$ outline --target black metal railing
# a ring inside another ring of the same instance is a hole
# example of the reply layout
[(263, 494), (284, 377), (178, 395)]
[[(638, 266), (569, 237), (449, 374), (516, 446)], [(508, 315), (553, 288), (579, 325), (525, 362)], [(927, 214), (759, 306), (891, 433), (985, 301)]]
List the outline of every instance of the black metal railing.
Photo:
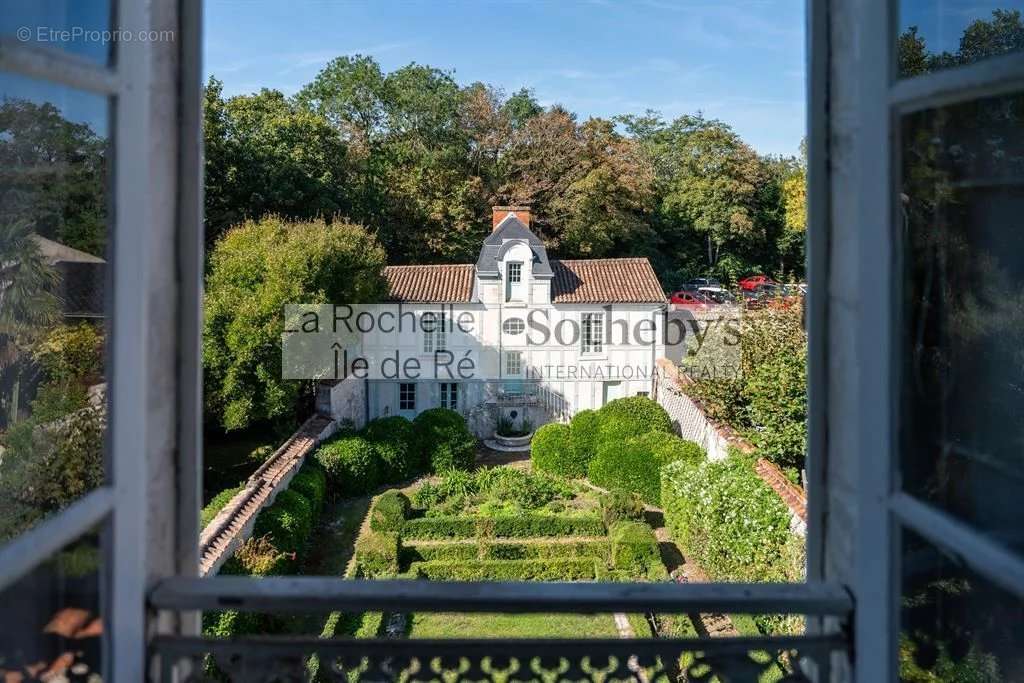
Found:
[(825, 584), (525, 583), (482, 582), (352, 581), (314, 577), (277, 577), (258, 580), (244, 577), (216, 577), (207, 579), (170, 578), (151, 591), (150, 606), (159, 611), (234, 610), (263, 613), (380, 611), (387, 613), (446, 612), (605, 614), (610, 612), (674, 614), (797, 614), (829, 618), (830, 629), (801, 635), (750, 637), (595, 639), (421, 639), (252, 636), (230, 639), (194, 636), (158, 636), (151, 642), (152, 679), (162, 682), (191, 683), (228, 680), (261, 683), (311, 680), (311, 660), (318, 660), (316, 681), (509, 681), (619, 681), (624, 680), (757, 681), (774, 669), (773, 681), (829, 681), (832, 658), (850, 653), (848, 629), (853, 608), (850, 596), (842, 587)]

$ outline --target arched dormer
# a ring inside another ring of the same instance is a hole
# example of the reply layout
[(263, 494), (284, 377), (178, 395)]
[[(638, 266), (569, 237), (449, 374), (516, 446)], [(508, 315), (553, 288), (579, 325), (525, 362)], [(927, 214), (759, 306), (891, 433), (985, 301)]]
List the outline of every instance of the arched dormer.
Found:
[(543, 242), (529, 230), (530, 213), (527, 207), (494, 207), (492, 224), (494, 229), (485, 241), (476, 265), (477, 292), (488, 292), (491, 296), (480, 296), (485, 303), (497, 303), (548, 304), (551, 300), (551, 283), (553, 275)]

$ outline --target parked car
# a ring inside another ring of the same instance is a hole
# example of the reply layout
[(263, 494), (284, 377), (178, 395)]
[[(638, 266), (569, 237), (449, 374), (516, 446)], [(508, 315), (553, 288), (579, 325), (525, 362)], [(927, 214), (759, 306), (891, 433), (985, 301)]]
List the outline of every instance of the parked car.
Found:
[(722, 285), (720, 281), (714, 278), (695, 278), (684, 283), (683, 290), (688, 291), (696, 291), (705, 288), (717, 288), (721, 289)]
[(765, 275), (751, 275), (739, 281), (739, 285), (743, 291), (750, 291), (755, 289), (756, 287), (767, 284), (775, 284), (772, 279)]
[(705, 295), (697, 291), (680, 290), (672, 294), (669, 299), (669, 303), (681, 308), (692, 310), (706, 310), (716, 304)]
[(766, 305), (767, 301), (783, 296), (782, 289), (777, 285), (773, 283), (762, 283), (750, 289), (745, 289), (741, 290), (747, 308), (760, 308)]
[(697, 291), (711, 301), (717, 304), (731, 304), (736, 302), (736, 297), (729, 291), (721, 287), (710, 286), (708, 287), (700, 287)]

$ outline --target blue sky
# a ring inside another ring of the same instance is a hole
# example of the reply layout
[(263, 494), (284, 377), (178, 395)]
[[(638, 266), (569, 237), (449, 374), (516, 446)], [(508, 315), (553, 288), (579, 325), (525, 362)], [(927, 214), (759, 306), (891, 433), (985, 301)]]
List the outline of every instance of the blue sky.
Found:
[(659, 110), (667, 117), (700, 111), (731, 124), (759, 153), (796, 154), (805, 129), (803, 3), (798, 0), (578, 0), (522, 2), (404, 2), (205, 0), (205, 72), (223, 80), (228, 95), (247, 93), (267, 86), (291, 94), (313, 78), (330, 58), (358, 53), (371, 55), (388, 71), (414, 61), (452, 71), (457, 82), (485, 81), (510, 93), (524, 86), (533, 89), (542, 104), (560, 103), (583, 117)]

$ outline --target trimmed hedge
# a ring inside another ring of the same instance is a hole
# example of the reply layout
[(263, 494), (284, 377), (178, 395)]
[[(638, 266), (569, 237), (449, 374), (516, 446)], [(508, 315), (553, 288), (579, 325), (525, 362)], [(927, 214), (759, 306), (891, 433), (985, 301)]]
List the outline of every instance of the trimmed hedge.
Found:
[(316, 453), (315, 458), (323, 468), (326, 474), (330, 492), (334, 499), (338, 499), (365, 494), (377, 487), (381, 480), (381, 475), (377, 453), (367, 440), (357, 436), (346, 436), (324, 443)]
[(445, 516), (408, 519), (402, 527), (402, 536), (406, 539), (434, 539), (483, 537), (498, 538), (516, 538), (566, 536), (604, 536), (606, 531), (603, 521), (597, 515), (563, 515), (532, 513), (524, 513), (517, 515), (489, 517), (467, 516)]
[(465, 420), (459, 413), (445, 408), (434, 408), (421, 412), (413, 421), (415, 443), (422, 449), (425, 461), (432, 472), (441, 472), (453, 469), (467, 470), (472, 468), (475, 462), (476, 440), (469, 430)]
[(300, 494), (290, 489), (286, 489), (278, 493), (273, 505), (263, 510), (257, 517), (253, 534), (254, 537), (269, 536), (275, 547), (283, 553), (297, 553), (302, 551), (311, 534), (314, 522), (313, 511), (310, 501)]
[(681, 460), (664, 467), (662, 481), (662, 498), (666, 525), (687, 556), (693, 558), (713, 580), (750, 582), (773, 581), (802, 581), (803, 568), (797, 549), (800, 540), (789, 532), (790, 512), (774, 491), (757, 476), (748, 460), (734, 453), (728, 459), (718, 462)]
[(583, 471), (584, 477), (590, 461), (596, 453), (599, 434), (600, 418), (596, 410), (583, 410), (574, 415), (569, 423), (571, 445), (576, 459)]
[(661, 432), (651, 432), (622, 442), (618, 441), (602, 443), (595, 458), (590, 463), (589, 478), (592, 483), (612, 491), (637, 494), (645, 501), (654, 505), (660, 505), (661, 485), (661, 470), (663, 466), (677, 459), (696, 461), (704, 459), (704, 451), (698, 444), (685, 441), (674, 435)]
[(600, 501), (603, 521), (608, 529), (617, 522), (624, 521), (645, 521), (645, 509), (643, 501), (636, 493), (619, 491), (612, 491), (601, 496)]
[(630, 521), (617, 522), (610, 530), (611, 548), (611, 564), (614, 569), (626, 570), (639, 574), (646, 574), (653, 568), (661, 565), (660, 553), (657, 539), (653, 530), (650, 526), (642, 522)]
[(665, 409), (655, 401), (645, 396), (635, 396), (612, 400), (597, 411), (599, 420), (598, 431), (598, 452), (603, 445), (615, 442), (620, 442), (652, 432), (660, 432), (669, 433), (673, 432), (671, 419)]
[(355, 546), (355, 557), (357, 565), (361, 573), (368, 578), (388, 578), (396, 576), (399, 572), (400, 540), (397, 534), (393, 533), (369, 531), (360, 535)]
[(214, 496), (207, 505), (202, 508), (200, 515), (200, 531), (210, 524), (217, 515), (228, 503), (236, 494), (243, 490), (244, 485), (240, 485), (226, 489)]
[(288, 488), (304, 496), (309, 502), (314, 516), (318, 516), (322, 511), (327, 489), (326, 475), (322, 467), (313, 459), (308, 459), (290, 482)]
[(413, 542), (407, 543), (403, 542), (401, 552), (401, 562), (404, 567), (416, 562), (429, 561), (455, 561), (480, 559), (481, 553), (480, 546), (476, 540), (455, 540), (444, 542)]
[(401, 416), (390, 416), (370, 421), (363, 430), (363, 437), (371, 443), (380, 462), (379, 468), (382, 475), (382, 481), (388, 482), (405, 481), (424, 470), (423, 453), (415, 445), (413, 423)]
[(410, 511), (410, 502), (407, 496), (397, 489), (390, 489), (376, 498), (370, 510), (370, 528), (376, 531), (400, 532)]
[(414, 543), (402, 544), (402, 566), (415, 562), (430, 561), (501, 560), (595, 558), (610, 562), (611, 554), (611, 547), (608, 539), (583, 539), (524, 541), (491, 539), (484, 540)]
[(570, 429), (568, 425), (553, 423), (549, 423), (538, 428), (531, 441), (531, 462), (534, 469), (569, 478), (578, 478), (586, 475), (585, 465), (581, 465), (572, 446), (570, 436)]
[(574, 559), (538, 559), (516, 560), (430, 561), (412, 563), (408, 574), (416, 578), (435, 580), (460, 580), (464, 581), (483, 580), (516, 581), (556, 581), (593, 580), (596, 575), (596, 565), (601, 562), (592, 558), (578, 558)]

